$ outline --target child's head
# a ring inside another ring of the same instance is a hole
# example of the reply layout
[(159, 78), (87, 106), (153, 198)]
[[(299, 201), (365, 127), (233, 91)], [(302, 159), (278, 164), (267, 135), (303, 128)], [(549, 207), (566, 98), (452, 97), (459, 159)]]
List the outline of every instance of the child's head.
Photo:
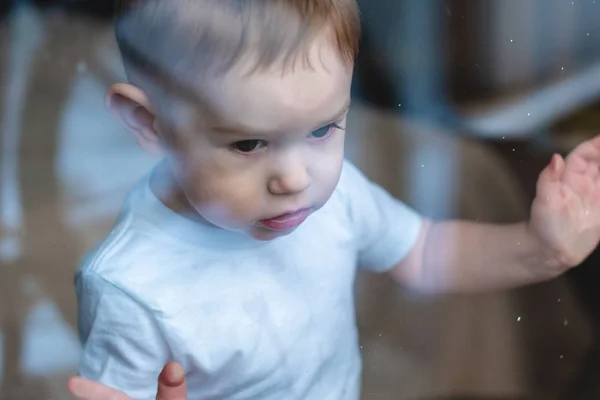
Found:
[(358, 48), (359, 24), (358, 10), (354, 0), (140, 0), (116, 23), (116, 35), (130, 83), (112, 86), (107, 97), (107, 106), (128, 128), (146, 150), (166, 157), (171, 173), (187, 202), (207, 221), (221, 228), (242, 232), (259, 239), (270, 239), (289, 232), (307, 215), (306, 211), (283, 218), (274, 218), (294, 211), (318, 209), (328, 200), (338, 181), (343, 160), (345, 117), (349, 104), (353, 62)]

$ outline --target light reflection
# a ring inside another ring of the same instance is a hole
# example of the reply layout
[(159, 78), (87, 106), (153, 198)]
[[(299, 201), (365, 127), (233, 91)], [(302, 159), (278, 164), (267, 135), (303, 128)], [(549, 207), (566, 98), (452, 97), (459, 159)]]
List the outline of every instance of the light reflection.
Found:
[(0, 148), (0, 233), (4, 233), (0, 238), (0, 261), (7, 262), (16, 260), (21, 252), (21, 245), (19, 235), (23, 219), (20, 195), (18, 160), (21, 124), (26, 102), (25, 96), (30, 79), (30, 74), (35, 55), (42, 45), (44, 36), (43, 26), (38, 12), (26, 2), (19, 2), (12, 21), (12, 26), (8, 56), (3, 60), (5, 73), (1, 78), (3, 86), (3, 108), (0, 112), (0, 133), (1, 137)]
[(55, 304), (47, 299), (41, 301), (31, 309), (27, 317), (22, 336), (23, 344), (20, 357), (21, 363), (21, 372), (27, 377), (49, 377), (64, 373), (71, 373), (76, 370), (80, 354), (80, 345), (76, 332), (65, 322)]

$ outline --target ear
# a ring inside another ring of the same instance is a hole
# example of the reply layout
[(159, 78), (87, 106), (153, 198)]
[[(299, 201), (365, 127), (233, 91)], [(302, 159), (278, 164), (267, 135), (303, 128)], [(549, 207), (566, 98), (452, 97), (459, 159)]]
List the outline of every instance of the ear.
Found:
[(112, 115), (122, 123), (134, 136), (139, 145), (147, 152), (152, 155), (161, 156), (165, 153), (160, 138), (159, 133), (155, 127), (156, 117), (149, 100), (145, 93), (135, 86), (128, 84), (114, 84), (108, 91), (105, 101), (106, 108), (110, 111)]

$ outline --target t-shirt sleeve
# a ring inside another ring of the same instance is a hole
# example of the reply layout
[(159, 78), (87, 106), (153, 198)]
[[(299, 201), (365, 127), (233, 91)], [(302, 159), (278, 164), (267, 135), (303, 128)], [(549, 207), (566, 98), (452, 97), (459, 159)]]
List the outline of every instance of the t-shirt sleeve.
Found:
[(354, 231), (358, 253), (359, 267), (375, 272), (385, 272), (404, 259), (416, 243), (420, 234), (423, 221), (422, 217), (415, 211), (400, 201), (396, 199), (381, 187), (371, 181), (351, 163), (345, 162), (340, 182), (352, 227)]
[(83, 273), (76, 276), (76, 289), (78, 297), (79, 330), (83, 348), (83, 352), (79, 370), (80, 376), (97, 381), (123, 392), (135, 400), (155, 399), (157, 390), (157, 378), (169, 357), (169, 349), (152, 315), (129, 295), (101, 277), (92, 273)]

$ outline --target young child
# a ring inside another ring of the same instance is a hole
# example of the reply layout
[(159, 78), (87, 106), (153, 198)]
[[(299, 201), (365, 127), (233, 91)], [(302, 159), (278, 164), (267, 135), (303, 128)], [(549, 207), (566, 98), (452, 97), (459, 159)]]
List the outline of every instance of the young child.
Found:
[(453, 221), (435, 223), (425, 219), (375, 185), (344, 158), (345, 121), (350, 102), (350, 87), (359, 34), (358, 10), (354, 0), (144, 0), (124, 15), (116, 24), (116, 33), (130, 83), (112, 86), (107, 96), (107, 106), (135, 137), (143, 149), (163, 159), (130, 194), (110, 235), (87, 258), (76, 275), (81, 339), (84, 344), (80, 375), (119, 390), (135, 399), (154, 399), (158, 376), (163, 366), (174, 359), (185, 368), (190, 399), (358, 399), (361, 370), (353, 291), (356, 267), (388, 275), (411, 290), (430, 293), (508, 288), (553, 278), (582, 261), (597, 245), (600, 235), (600, 139), (582, 144), (565, 160), (556, 155), (541, 175), (529, 222), (502, 226)]

